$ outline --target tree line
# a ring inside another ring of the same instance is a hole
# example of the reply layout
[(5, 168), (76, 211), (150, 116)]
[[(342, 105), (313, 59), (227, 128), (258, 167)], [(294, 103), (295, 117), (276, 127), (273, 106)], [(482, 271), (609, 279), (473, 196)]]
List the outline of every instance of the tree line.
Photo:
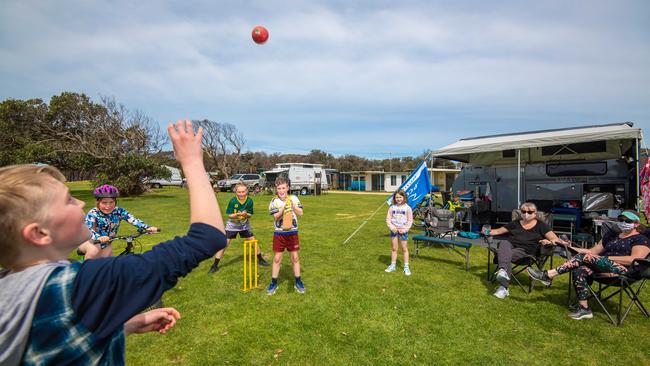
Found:
[[(168, 178), (171, 174), (162, 165), (178, 166), (171, 151), (165, 151), (169, 146), (167, 134), (161, 131), (157, 123), (140, 111), (128, 109), (109, 97), (101, 97), (98, 102), (81, 93), (64, 92), (51, 98), (49, 104), (40, 99), (6, 99), (0, 103), (0, 166), (23, 163), (38, 163), (54, 165), (60, 169), (69, 180), (90, 180), (96, 185), (108, 183), (115, 185), (126, 195), (136, 195), (146, 191), (145, 178)], [(427, 151), (415, 157), (398, 157), (380, 160), (373, 160), (349, 154), (337, 157), (324, 151), (315, 149), (304, 155), (245, 151), (245, 140), (243, 134), (232, 124), (206, 120), (196, 120), (194, 124), (204, 128), (203, 144), (206, 168), (210, 171), (217, 171), (222, 178), (241, 172), (257, 173), (273, 168), (277, 163), (290, 162), (316, 163), (341, 171), (375, 170), (380, 171), (409, 171), (415, 168), (420, 161), (428, 155)], [(454, 167), (453, 163), (443, 160), (433, 162), (435, 166)]]

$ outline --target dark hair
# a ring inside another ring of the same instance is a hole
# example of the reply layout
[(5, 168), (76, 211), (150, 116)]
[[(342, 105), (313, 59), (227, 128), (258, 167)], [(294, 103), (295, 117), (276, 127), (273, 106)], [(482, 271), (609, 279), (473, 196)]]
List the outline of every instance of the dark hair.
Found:
[(408, 204), (408, 197), (405, 192), (404, 190), (400, 189), (394, 194), (392, 198), (392, 202), (393, 204), (397, 204), (395, 198), (395, 196), (399, 194), (400, 195), (405, 198), (404, 204)]
[(274, 184), (276, 187), (282, 184), (286, 184), (290, 189), (290, 180), (287, 178), (283, 176), (278, 176), (275, 180)]

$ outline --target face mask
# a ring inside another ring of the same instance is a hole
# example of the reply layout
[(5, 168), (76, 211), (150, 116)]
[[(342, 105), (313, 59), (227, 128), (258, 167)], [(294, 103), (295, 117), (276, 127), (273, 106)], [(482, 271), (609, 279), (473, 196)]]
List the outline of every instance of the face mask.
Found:
[(624, 232), (628, 232), (634, 229), (634, 223), (618, 222), (617, 224), (620, 230)]
[(528, 221), (532, 220), (535, 216), (534, 214), (522, 213), (522, 219), (526, 221)]

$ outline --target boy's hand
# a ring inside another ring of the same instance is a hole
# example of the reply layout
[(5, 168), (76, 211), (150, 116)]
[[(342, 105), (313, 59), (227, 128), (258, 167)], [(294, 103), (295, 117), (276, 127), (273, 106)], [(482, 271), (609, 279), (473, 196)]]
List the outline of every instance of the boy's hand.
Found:
[(127, 321), (124, 326), (124, 330), (127, 335), (134, 333), (143, 333), (155, 331), (164, 334), (175, 325), (177, 319), (180, 319), (180, 314), (175, 308), (160, 308), (136, 315)]
[(168, 132), (172, 142), (175, 156), (178, 161), (183, 165), (198, 162), (203, 163), (202, 156), (202, 150), (201, 145), (203, 130), (201, 126), (194, 135), (194, 133), (191, 120), (179, 120), (176, 125), (168, 124)]
[(159, 228), (155, 227), (150, 227), (145, 230), (150, 233), (155, 233), (159, 231)]
[(188, 120), (184, 121), (180, 120), (175, 125), (169, 124), (167, 129), (173, 145), (175, 157), (180, 163), (186, 178), (190, 201), (190, 223), (202, 223), (213, 226), (224, 233), (224, 227), (222, 218), (219, 207), (217, 203), (212, 184), (211, 184), (203, 163), (202, 141), (203, 129), (199, 128), (195, 134), (193, 129), (192, 122)]
[(101, 243), (105, 243), (109, 241), (110, 241), (110, 237), (106, 236), (100, 236), (97, 240)]

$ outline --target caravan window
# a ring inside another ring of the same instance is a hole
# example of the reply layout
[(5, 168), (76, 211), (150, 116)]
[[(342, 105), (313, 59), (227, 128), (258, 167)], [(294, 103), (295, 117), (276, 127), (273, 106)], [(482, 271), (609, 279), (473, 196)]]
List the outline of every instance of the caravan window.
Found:
[(569, 176), (596, 176), (605, 175), (607, 172), (607, 162), (577, 162), (575, 163), (550, 163), (546, 165), (546, 171), (547, 175), (552, 177)]
[(592, 142), (579, 143), (564, 145), (558, 145), (546, 146), (542, 147), (542, 156), (550, 156), (560, 154), (568, 155), (572, 154), (591, 153), (606, 152), (606, 141), (594, 141)]
[(510, 150), (503, 150), (502, 153), (502, 157), (505, 158), (511, 158), (516, 157), (516, 150), (512, 149), (508, 149)]
[(397, 176), (395, 175), (391, 175), (390, 180), (391, 178), (391, 185), (394, 186), (397, 184)]

